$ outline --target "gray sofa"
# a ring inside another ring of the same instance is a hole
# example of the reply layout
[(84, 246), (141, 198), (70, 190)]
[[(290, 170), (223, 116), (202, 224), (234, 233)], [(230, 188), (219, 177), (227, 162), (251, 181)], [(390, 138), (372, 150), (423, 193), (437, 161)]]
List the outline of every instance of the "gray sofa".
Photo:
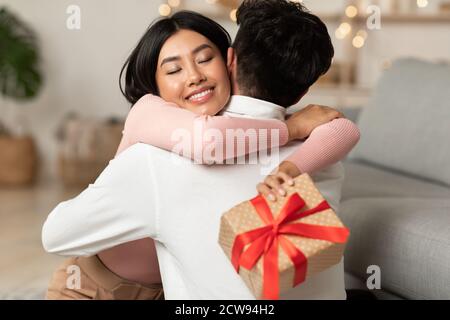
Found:
[(413, 59), (403, 59), (395, 62), (391, 68), (384, 73), (369, 104), (357, 116), (353, 111), (345, 114), (355, 119), (361, 130), (361, 141), (345, 161), (346, 179), (343, 190), (340, 214), (343, 221), (352, 231), (345, 255), (346, 288), (367, 288), (366, 281), (371, 274), (367, 272), (368, 265), (380, 266), (381, 276), (381, 290), (371, 290), (381, 299), (450, 299), (450, 66), (445, 64), (435, 64)]

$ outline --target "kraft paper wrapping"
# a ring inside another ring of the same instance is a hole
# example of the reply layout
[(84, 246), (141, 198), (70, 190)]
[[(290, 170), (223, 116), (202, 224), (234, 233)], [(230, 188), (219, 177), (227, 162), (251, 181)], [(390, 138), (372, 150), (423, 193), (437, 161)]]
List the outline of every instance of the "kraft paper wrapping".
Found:
[[(345, 244), (338, 244), (323, 240), (318, 240), (292, 235), (285, 235), (307, 258), (307, 265), (306, 280), (313, 275), (321, 272), (340, 262), (345, 249)], [(235, 237), (240, 234), (266, 225), (261, 219), (250, 201), (245, 201), (232, 208), (222, 216), (219, 237), (219, 243), (231, 262), (231, 252)], [(308, 174), (303, 174), (294, 179), (295, 186), (283, 185), (288, 195), (284, 197), (278, 196), (276, 202), (266, 199), (275, 219), (290, 195), (297, 192), (307, 204), (301, 211), (315, 207), (325, 199), (321, 194)], [(261, 257), (255, 266), (250, 270), (240, 267), (239, 274), (256, 298), (262, 298), (263, 274), (263, 257)], [(278, 258), (280, 289), (280, 294), (292, 288), (295, 268), (283, 249), (279, 248), (279, 260)], [(345, 227), (332, 208), (311, 215), (291, 222), (291, 223), (300, 222), (309, 224), (338, 227)]]

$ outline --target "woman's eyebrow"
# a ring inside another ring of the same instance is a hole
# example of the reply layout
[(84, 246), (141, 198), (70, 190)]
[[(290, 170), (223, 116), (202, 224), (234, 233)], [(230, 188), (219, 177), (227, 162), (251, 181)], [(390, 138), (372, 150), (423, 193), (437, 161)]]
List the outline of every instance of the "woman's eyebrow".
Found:
[[(168, 57), (164, 59), (163, 59), (160, 65), (160, 67), (164, 64), (170, 62), (180, 60), (180, 56), (170, 56), (172, 57)], [(207, 44), (203, 44), (192, 50), (192, 54), (195, 54), (203, 50), (208, 48), (212, 49), (213, 48), (209, 45)]]
[(207, 44), (203, 44), (193, 50), (192, 53), (195, 54), (203, 50), (208, 48), (212, 49), (213, 48), (209, 45)]

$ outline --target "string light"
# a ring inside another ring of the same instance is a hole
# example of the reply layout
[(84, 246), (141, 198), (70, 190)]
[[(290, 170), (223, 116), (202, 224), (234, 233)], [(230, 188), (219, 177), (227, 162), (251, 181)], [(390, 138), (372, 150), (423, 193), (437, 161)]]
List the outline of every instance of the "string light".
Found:
[(419, 8), (423, 8), (427, 7), (429, 3), (428, 0), (417, 0), (417, 5)]
[(173, 8), (175, 8), (179, 6), (180, 4), (180, 0), (168, 0), (168, 5)]
[(357, 32), (357, 36), (359, 36), (365, 39), (367, 39), (368, 35), (368, 33), (364, 30), (360, 29), (362, 30), (360, 30)]
[(346, 22), (344, 22), (340, 24), (339, 29), (341, 29), (344, 34), (346, 35), (350, 33), (352, 28), (350, 24)]
[(384, 61), (383, 60), (381, 67), (382, 69), (387, 70), (391, 68), (392, 66), (392, 61), (388, 59)]
[(355, 6), (351, 5), (347, 7), (345, 11), (346, 16), (350, 18), (354, 18), (358, 14), (358, 10)]
[(159, 14), (162, 16), (169, 16), (171, 12), (171, 7), (167, 4), (161, 4), (159, 7)]
[(361, 48), (363, 47), (365, 43), (365, 39), (361, 36), (358, 36), (358, 35), (354, 37), (352, 43), (355, 48)]
[(230, 15), (230, 19), (234, 22), (238, 21), (237, 20), (237, 15), (236, 17), (237, 12), (237, 9), (233, 9), (232, 11), (231, 9)]
[[(360, 28), (356, 33), (352, 39), (351, 44), (356, 48), (362, 48), (365, 44), (367, 37), (368, 39), (368, 34), (366, 30)], [(342, 22), (336, 30), (335, 33), (336, 38), (341, 40), (347, 37), (352, 31), (352, 25), (347, 22)], [(353, 18), (358, 15), (358, 11), (357, 7), (353, 5), (348, 5), (345, 10), (345, 15), (349, 18)]]
[(336, 38), (340, 39), (344, 39), (351, 31), (352, 28), (350, 24), (346, 22), (342, 22), (336, 31), (335, 34)]
[(346, 35), (344, 34), (340, 28), (338, 28), (337, 30), (336, 28), (335, 34), (336, 38), (340, 40), (344, 39)]

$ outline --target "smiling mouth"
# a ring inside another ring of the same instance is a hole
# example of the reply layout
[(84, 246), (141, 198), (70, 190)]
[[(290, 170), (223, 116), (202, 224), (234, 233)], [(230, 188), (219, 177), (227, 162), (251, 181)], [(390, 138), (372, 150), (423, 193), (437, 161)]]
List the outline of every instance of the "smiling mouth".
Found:
[(213, 87), (209, 87), (211, 88), (206, 88), (203, 90), (194, 94), (192, 94), (186, 98), (188, 101), (196, 103), (200, 103), (203, 102), (211, 97), (213, 93), (215, 88)]

